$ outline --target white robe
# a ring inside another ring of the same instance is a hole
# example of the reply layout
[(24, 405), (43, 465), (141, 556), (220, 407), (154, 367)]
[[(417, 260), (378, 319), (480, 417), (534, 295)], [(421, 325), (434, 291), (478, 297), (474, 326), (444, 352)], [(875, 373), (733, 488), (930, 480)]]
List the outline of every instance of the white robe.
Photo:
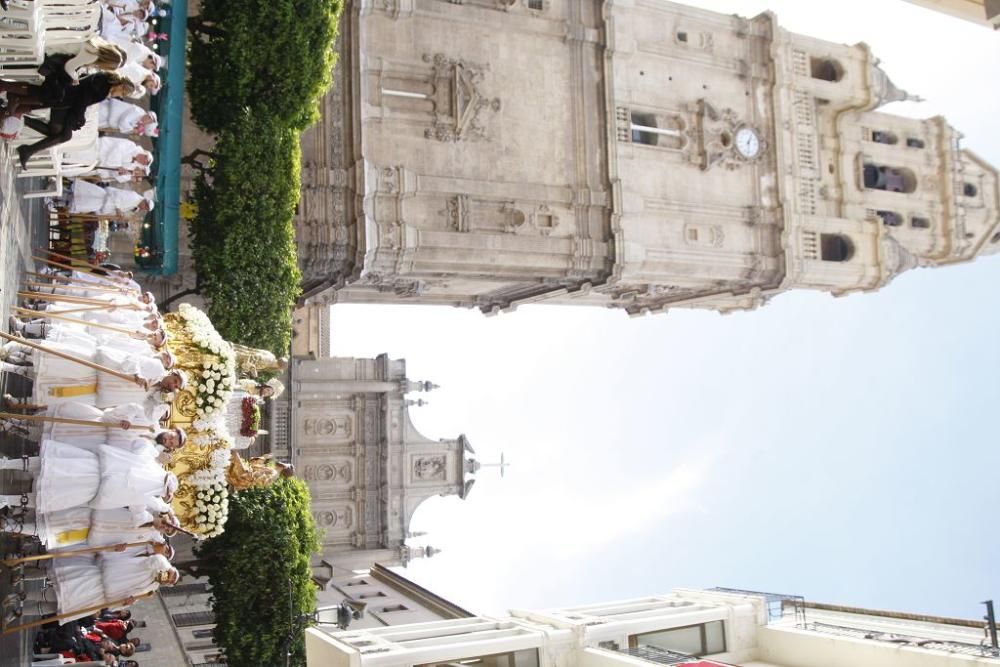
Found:
[(92, 510), (87, 540), (88, 546), (102, 546), (147, 541), (163, 542), (163, 536), (151, 526), (143, 526), (153, 521), (154, 516), (145, 509), (136, 512), (125, 508), (117, 508), (109, 510)]
[(38, 513), (45, 514), (61, 510), (88, 505), (100, 489), (102, 478), (101, 462), (98, 455), (86, 449), (53, 440), (43, 440), (40, 449), (40, 471), (33, 486), (36, 493), (36, 509)]
[(98, 452), (100, 463), (100, 486), (96, 494), (88, 504), (95, 509), (110, 509), (123, 507), (142, 508), (146, 506), (147, 498), (161, 496), (166, 490), (167, 471), (146, 453), (131, 453), (115, 447), (101, 446)]
[(112, 129), (124, 134), (129, 134), (135, 132), (140, 120), (147, 113), (142, 107), (114, 98), (109, 98), (99, 104), (99, 127)]
[(133, 213), (144, 200), (143, 196), (137, 192), (114, 187), (103, 188), (80, 178), (74, 178), (73, 183), (73, 196), (69, 211), (75, 214), (93, 214), (109, 216), (117, 215), (119, 211), (124, 214)]
[(98, 138), (97, 142), (98, 154), (98, 166), (109, 169), (126, 168), (132, 169), (143, 166), (135, 161), (135, 156), (147, 153), (140, 145), (130, 139), (106, 136)]
[[(157, 426), (150, 419), (141, 405), (129, 403), (105, 409), (101, 409), (90, 405), (73, 402), (65, 402), (49, 410), (51, 416), (72, 418), (107, 423), (107, 427), (103, 428), (71, 424), (46, 422), (43, 431), (43, 438), (71, 443), (75, 446), (96, 452), (99, 445), (105, 444), (136, 452), (142, 449), (148, 442), (143, 436), (152, 434), (142, 427)], [(123, 419), (133, 425), (127, 430), (118, 426)]]
[(36, 528), (40, 539), (49, 552), (77, 548), (86, 545), (90, 530), (92, 510), (88, 507), (74, 507), (47, 513), (36, 512)]
[[(50, 405), (71, 400), (84, 403), (94, 404), (97, 398), (97, 371), (86, 366), (54, 355), (37, 351), (33, 354), (35, 373), (34, 385), (33, 389), (35, 402)], [(92, 362), (96, 360), (96, 346), (89, 346), (81, 343), (80, 332), (64, 328), (55, 328), (49, 332), (51, 337), (43, 341), (44, 346)]]
[(135, 63), (148, 70), (145, 66), (145, 62), (151, 55), (155, 55), (151, 49), (140, 42), (132, 40), (125, 42), (118, 42), (117, 45), (121, 47), (127, 54), (127, 64)]
[(147, 592), (158, 590), (159, 584), (155, 582), (157, 573), (171, 569), (169, 561), (161, 555), (133, 555), (125, 553), (104, 552), (99, 558), (102, 580), (102, 586), (108, 602), (115, 602), (130, 596), (137, 597)]
[(118, 70), (120, 74), (130, 80), (136, 88), (136, 91), (129, 96), (134, 99), (139, 99), (146, 95), (148, 91), (143, 85), (143, 82), (153, 73), (138, 63), (130, 62)]
[[(55, 559), (52, 564), (51, 577), (57, 599), (58, 613), (62, 614), (102, 606), (107, 600), (104, 589), (101, 569), (98, 559), (92, 556), (75, 556), (70, 558)], [(83, 611), (78, 615), (59, 621), (63, 624), (92, 612)]]
[[(100, 407), (111, 407), (127, 403), (139, 404), (143, 409), (147, 417), (156, 421), (154, 408), (163, 403), (160, 399), (161, 390), (152, 386), (148, 391), (135, 383), (121, 379), (106, 373), (100, 373), (97, 379), (98, 386), (97, 390), (96, 405)], [(166, 373), (160, 361), (152, 357), (150, 361), (140, 361), (140, 356), (125, 357), (126, 361), (122, 361), (120, 357), (110, 356), (106, 349), (101, 349), (96, 357), (97, 362), (110, 367), (128, 369), (122, 372), (139, 372), (142, 377), (144, 373), (151, 376), (157, 372), (162, 372), (160, 379)], [(141, 362), (144, 368), (137, 368)]]

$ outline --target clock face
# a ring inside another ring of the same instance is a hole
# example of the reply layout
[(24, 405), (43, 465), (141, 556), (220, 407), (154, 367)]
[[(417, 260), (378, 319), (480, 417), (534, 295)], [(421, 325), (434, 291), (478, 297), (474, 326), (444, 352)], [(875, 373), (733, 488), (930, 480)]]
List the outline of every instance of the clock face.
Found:
[(736, 132), (735, 139), (735, 145), (737, 150), (741, 156), (751, 159), (755, 158), (759, 155), (761, 148), (761, 141), (756, 131), (748, 127), (743, 127)]

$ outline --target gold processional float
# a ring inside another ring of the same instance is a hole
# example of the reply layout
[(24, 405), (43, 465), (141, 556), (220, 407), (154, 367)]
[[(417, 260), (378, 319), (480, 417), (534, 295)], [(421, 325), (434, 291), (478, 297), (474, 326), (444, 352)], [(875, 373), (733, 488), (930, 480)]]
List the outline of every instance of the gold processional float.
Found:
[(171, 400), (170, 425), (184, 428), (188, 436), (185, 446), (174, 452), (167, 468), (178, 477), (179, 487), (172, 502), (173, 508), (183, 528), (206, 538), (222, 534), (227, 517), (230, 493), (273, 480), (278, 475), (265, 459), (244, 460), (235, 450), (237, 439), (247, 443), (249, 439), (265, 432), (257, 430), (260, 422), (260, 400), (254, 394), (255, 380), (240, 379), (241, 370), (254, 367), (255, 360), (275, 358), (269, 352), (233, 345), (222, 338), (205, 313), (189, 304), (182, 304), (177, 312), (164, 314), (164, 325), (169, 335), (167, 346), (176, 358), (175, 367), (184, 371), (188, 379), (187, 387), (176, 392)]

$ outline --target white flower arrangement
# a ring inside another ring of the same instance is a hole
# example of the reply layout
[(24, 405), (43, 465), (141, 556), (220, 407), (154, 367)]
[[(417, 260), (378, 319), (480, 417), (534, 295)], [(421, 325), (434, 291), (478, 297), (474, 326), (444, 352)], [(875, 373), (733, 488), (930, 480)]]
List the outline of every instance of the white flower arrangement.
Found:
[(223, 532), (228, 515), (228, 490), (226, 484), (222, 481), (199, 487), (196, 493), (195, 500), (196, 515), (195, 513), (196, 532), (208, 538), (218, 536)]
[(216, 358), (202, 361), (200, 374), (196, 371), (190, 375), (191, 387), (195, 396), (196, 417), (203, 421), (210, 421), (219, 416), (222, 408), (232, 393), (236, 379), (236, 356), (231, 345), (220, 336), (205, 313), (190, 304), (185, 303), (180, 306), (178, 311), (193, 342), (206, 354)]

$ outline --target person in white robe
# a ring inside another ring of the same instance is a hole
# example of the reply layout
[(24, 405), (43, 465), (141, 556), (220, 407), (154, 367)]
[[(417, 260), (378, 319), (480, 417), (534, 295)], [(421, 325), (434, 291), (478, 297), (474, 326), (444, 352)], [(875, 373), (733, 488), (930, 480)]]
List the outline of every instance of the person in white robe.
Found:
[(99, 445), (95, 451), (54, 440), (42, 440), (39, 456), (22, 459), (0, 459), (0, 469), (19, 470), (26, 468), (26, 472), (33, 477), (32, 492), (20, 495), (0, 495), (0, 506), (21, 504), (22, 498), (27, 498), (26, 506), (44, 514), (66, 509), (85, 506), (95, 509), (109, 509), (129, 507), (137, 511), (147, 506), (153, 498), (159, 497), (165, 502), (169, 502), (177, 488), (177, 477), (165, 470), (146, 450), (134, 453), (118, 447)]
[(128, 96), (133, 99), (140, 99), (147, 94), (154, 95), (158, 93), (162, 86), (161, 78), (154, 72), (146, 68), (141, 63), (134, 63), (130, 62), (120, 69), (119, 73), (133, 83), (135, 88), (134, 92)]
[(104, 607), (113, 609), (130, 605), (137, 598), (147, 593), (157, 591), (160, 585), (174, 585), (179, 579), (179, 574), (166, 557), (157, 553), (147, 555), (115, 554), (54, 559), (48, 566), (53, 587), (27, 593), (25, 608), (27, 615), (43, 616), (54, 613), (67, 616), (59, 622), (64, 624)]
[(136, 168), (147, 170), (153, 160), (153, 155), (131, 139), (105, 136), (97, 139), (98, 156), (98, 167), (108, 169), (126, 168), (131, 172)]
[(144, 213), (152, 210), (156, 201), (147, 194), (114, 187), (105, 188), (80, 178), (74, 178), (72, 187), (73, 191), (69, 212), (73, 214), (90, 214), (121, 217), (135, 213)]
[(159, 70), (162, 66), (164, 59), (140, 41), (131, 40), (126, 42), (117, 42), (116, 45), (120, 47), (126, 54), (128, 63), (136, 63), (148, 70), (153, 71)]
[(116, 98), (109, 98), (99, 104), (99, 128), (103, 130), (111, 130), (124, 134), (144, 136), (156, 136), (152, 131), (158, 127), (158, 119), (155, 112), (146, 110), (139, 106)]
[[(0, 362), (1, 370), (32, 378), (34, 403), (51, 405), (69, 400), (95, 404), (97, 396), (97, 371), (83, 364), (51, 354), (33, 349), (29, 356), (26, 346), (20, 349), (21, 358), (29, 358), (34, 366), (12, 364), (8, 361)], [(60, 327), (51, 327), (46, 333), (45, 346), (55, 351), (61, 352), (77, 359), (94, 362), (97, 356), (96, 346), (87, 343), (87, 334), (81, 331)], [(4, 346), (8, 357), (17, 344), (15, 340)]]

